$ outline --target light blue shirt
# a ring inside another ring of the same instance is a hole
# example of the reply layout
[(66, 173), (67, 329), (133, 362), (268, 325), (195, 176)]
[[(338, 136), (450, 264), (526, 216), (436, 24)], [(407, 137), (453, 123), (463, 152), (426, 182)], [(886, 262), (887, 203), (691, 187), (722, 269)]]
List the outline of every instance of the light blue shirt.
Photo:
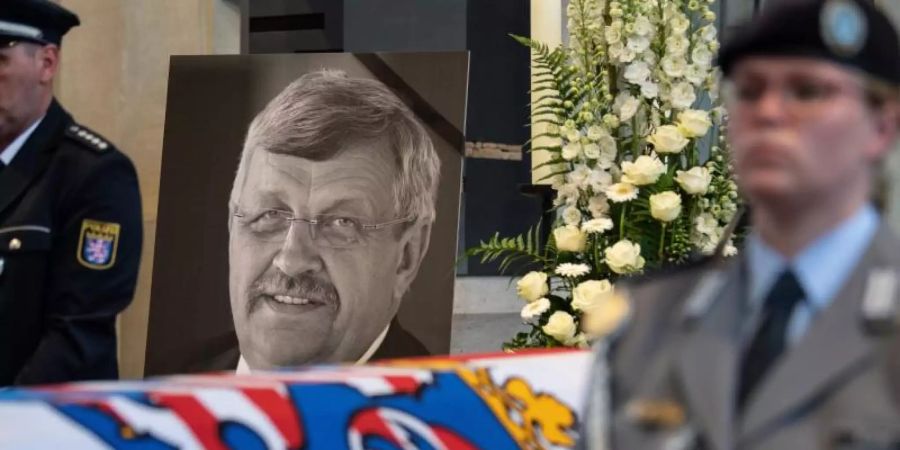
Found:
[(4, 166), (8, 166), (24, 145), (42, 121), (43, 117), (29, 127), (26, 131), (21, 134), (4, 149), (0, 153), (0, 161)]
[(748, 302), (754, 316), (759, 316), (765, 298), (781, 273), (789, 267), (797, 277), (806, 297), (794, 310), (787, 333), (787, 343), (794, 344), (803, 336), (818, 313), (827, 308), (848, 279), (869, 245), (879, 226), (880, 218), (873, 206), (868, 204), (852, 216), (802, 250), (791, 262), (761, 240), (758, 234), (753, 233), (748, 237), (747, 252), (750, 288)]

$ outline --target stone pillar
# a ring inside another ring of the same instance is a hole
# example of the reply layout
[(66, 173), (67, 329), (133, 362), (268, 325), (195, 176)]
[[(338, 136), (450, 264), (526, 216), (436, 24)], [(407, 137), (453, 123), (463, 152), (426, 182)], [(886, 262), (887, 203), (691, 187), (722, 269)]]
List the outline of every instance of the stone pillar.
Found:
[(63, 42), (61, 70), (56, 83), (56, 96), (79, 122), (103, 135), (114, 143), (133, 160), (137, 168), (143, 200), (145, 238), (139, 282), (133, 304), (121, 315), (119, 323), (119, 347), (120, 373), (123, 378), (138, 378), (143, 376), (155, 236), (169, 61), (171, 55), (194, 54), (240, 53), (241, 20), (239, 4), (233, 0), (56, 0), (79, 15), (83, 25), (72, 30)]

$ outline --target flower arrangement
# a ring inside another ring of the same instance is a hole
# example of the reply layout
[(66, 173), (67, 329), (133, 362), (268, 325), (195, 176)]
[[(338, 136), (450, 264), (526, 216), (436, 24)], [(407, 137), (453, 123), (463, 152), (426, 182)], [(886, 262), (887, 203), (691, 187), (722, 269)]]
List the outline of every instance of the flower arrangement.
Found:
[[(532, 123), (537, 129), (530, 150), (548, 152), (551, 158), (534, 169), (550, 172), (538, 181), (551, 181), (555, 192), (556, 222), (546, 245), (540, 244), (540, 223), (521, 236), (502, 238), (498, 235), (467, 252), (485, 262), (499, 261), (502, 271), (523, 260), (539, 267), (517, 281), (517, 293), (526, 303), (520, 314), (530, 328), (504, 345), (508, 349), (528, 347), (581, 346), (614, 330), (627, 314), (628, 304), (613, 288), (618, 279), (670, 264), (683, 263), (696, 253), (712, 254), (739, 206), (723, 134), (726, 117), (717, 97), (720, 76), (712, 61), (719, 47), (710, 0), (572, 0), (567, 8), (570, 44), (552, 49), (542, 43), (514, 36), (534, 53)], [(738, 252), (730, 240), (724, 250), (727, 256)]]

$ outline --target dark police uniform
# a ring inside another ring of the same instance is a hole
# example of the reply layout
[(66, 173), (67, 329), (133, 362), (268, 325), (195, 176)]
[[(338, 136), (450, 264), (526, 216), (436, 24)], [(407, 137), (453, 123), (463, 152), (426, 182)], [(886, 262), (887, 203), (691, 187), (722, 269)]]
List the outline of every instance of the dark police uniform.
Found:
[[(803, 335), (765, 372), (745, 403), (741, 404), (742, 370), (755, 364), (742, 364), (753, 347), (754, 319), (748, 312), (751, 261), (747, 252), (729, 260), (713, 259), (644, 282), (634, 283), (627, 290), (631, 303), (631, 320), (606, 357), (598, 357), (583, 421), (581, 448), (644, 449), (784, 450), (793, 449), (900, 449), (900, 253), (900, 238), (876, 216), (872, 233), (859, 258), (826, 307), (818, 313)], [(764, 14), (723, 46), (718, 62), (727, 76), (737, 62), (749, 55), (810, 57), (834, 62), (868, 75), (888, 86), (900, 87), (900, 44), (890, 21), (867, 0), (776, 0)], [(831, 251), (827, 257), (846, 257)]]
[[(108, 379), (117, 377), (116, 317), (131, 301), (136, 283), (142, 243), (141, 206), (136, 172), (130, 160), (102, 137), (74, 122), (71, 116), (54, 100), (38, 126), (6, 168), (0, 163), (0, 385), (46, 383), (88, 379)], [(77, 17), (63, 8), (43, 0), (5, 0), (0, 7), (0, 38), (5, 42), (24, 41), (58, 45), (63, 34), (78, 23)]]

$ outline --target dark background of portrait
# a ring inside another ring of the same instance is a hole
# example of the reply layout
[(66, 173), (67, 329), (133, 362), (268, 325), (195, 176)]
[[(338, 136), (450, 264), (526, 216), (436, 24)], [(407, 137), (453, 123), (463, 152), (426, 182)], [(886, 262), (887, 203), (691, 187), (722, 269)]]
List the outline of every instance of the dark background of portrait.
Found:
[[(425, 122), (442, 162), (436, 221), (433, 227), (430, 246), (417, 277), (403, 301), (398, 316), (401, 326), (422, 342), (433, 355), (449, 352), (463, 155), (462, 150), (468, 76), (468, 56), (466, 52), (441, 52), (437, 53), (389, 53), (358, 55), (326, 53), (287, 55), (201, 56), (175, 56), (171, 60), (161, 177), (157, 235), (153, 271), (145, 376), (232, 368), (236, 341), (230, 308), (228, 285), (228, 200), (247, 127), (254, 116), (287, 85), (302, 74), (322, 68), (342, 69), (352, 77), (379, 78), (389, 86), (406, 85), (412, 92), (397, 92)], [(381, 64), (390, 70), (375, 76), (371, 70)]]

